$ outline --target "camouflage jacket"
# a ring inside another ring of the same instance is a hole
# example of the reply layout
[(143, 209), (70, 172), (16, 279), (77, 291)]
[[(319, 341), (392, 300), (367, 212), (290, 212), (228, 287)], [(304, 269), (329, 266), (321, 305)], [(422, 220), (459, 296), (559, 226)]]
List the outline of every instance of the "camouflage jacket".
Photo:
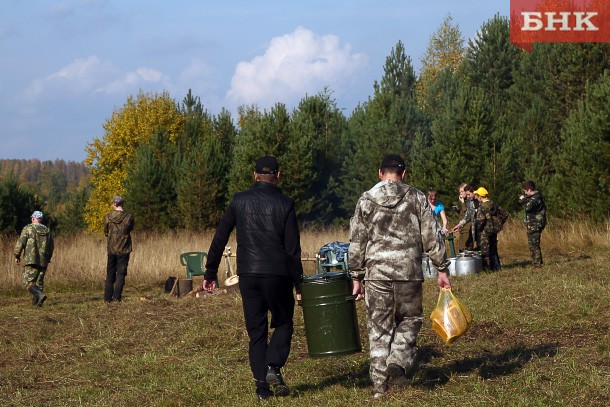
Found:
[[(465, 207), (465, 213), (464, 217), (461, 221), (460, 219), (459, 225), (462, 227), (468, 224), (474, 220), (476, 214), (477, 208), (477, 203), (474, 199), (470, 199), (460, 205), (466, 206)], [(461, 209), (460, 214), (461, 212), (464, 209)]]
[(350, 274), (356, 279), (398, 281), (423, 281), (422, 262), (422, 253), (426, 252), (436, 267), (440, 270), (446, 269), (450, 263), (447, 259), (444, 243), (440, 233), (440, 228), (435, 218), (424, 193), (402, 182), (396, 181), (382, 181), (361, 196), (356, 206), (355, 212), (350, 223), (350, 241), (348, 258)]
[(133, 216), (125, 211), (112, 210), (104, 217), (104, 233), (107, 238), (107, 246), (108, 254), (120, 256), (121, 255), (126, 255), (132, 251), (132, 242), (130, 233), (133, 229), (135, 224)]
[(540, 192), (536, 191), (530, 196), (526, 196), (522, 199), (520, 201), (524, 209), (524, 222), (528, 230), (533, 232), (542, 231), (546, 225), (546, 208), (544, 196)]
[(18, 240), (15, 246), (14, 253), (15, 258), (20, 259), (23, 251), (23, 265), (33, 265), (41, 267), (46, 267), (51, 260), (54, 249), (54, 244), (51, 232), (45, 225), (38, 223), (32, 223), (24, 227)]
[(480, 233), (493, 234), (497, 234), (493, 226), (492, 214), (494, 207), (494, 202), (490, 200), (487, 200), (480, 203), (476, 211), (475, 220), (475, 228), (476, 232)]

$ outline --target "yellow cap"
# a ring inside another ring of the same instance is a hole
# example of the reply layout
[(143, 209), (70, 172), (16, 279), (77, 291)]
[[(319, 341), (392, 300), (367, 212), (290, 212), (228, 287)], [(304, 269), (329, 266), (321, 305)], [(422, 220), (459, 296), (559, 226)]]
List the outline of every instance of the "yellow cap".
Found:
[(474, 191), (474, 194), (476, 194), (480, 196), (488, 196), (488, 191), (483, 187), (479, 187), (478, 189)]

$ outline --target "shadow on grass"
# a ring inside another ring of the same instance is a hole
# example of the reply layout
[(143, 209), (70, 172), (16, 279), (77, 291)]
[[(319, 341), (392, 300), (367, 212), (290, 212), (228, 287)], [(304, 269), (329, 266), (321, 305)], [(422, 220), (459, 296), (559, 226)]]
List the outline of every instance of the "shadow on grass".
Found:
[[(483, 379), (491, 379), (512, 374), (521, 369), (534, 358), (553, 357), (558, 353), (558, 343), (549, 343), (530, 347), (519, 345), (497, 354), (488, 354), (473, 358), (466, 358), (447, 365), (438, 367), (432, 366), (425, 366), (431, 359), (441, 357), (441, 353), (433, 347), (425, 346), (420, 348), (420, 367), (412, 382), (413, 386), (424, 388), (431, 390), (448, 382), (452, 374), (464, 374), (475, 372)], [(335, 376), (328, 377), (319, 383), (311, 384), (302, 384), (292, 387), (297, 392), (321, 391), (326, 388), (336, 385), (347, 387), (367, 388), (371, 386), (369, 378), (369, 363), (364, 363), (358, 370)]]
[(359, 388), (365, 388), (370, 387), (369, 372), (369, 363), (365, 363), (356, 370), (340, 375), (330, 376), (318, 383), (306, 383), (295, 386), (293, 388), (297, 393), (302, 392), (321, 391), (328, 387), (331, 387), (335, 385), (339, 385), (350, 388), (354, 387)]
[[(436, 367), (421, 367), (414, 381), (414, 385), (428, 389), (432, 389), (448, 382), (452, 374), (463, 374), (476, 371), (482, 379), (491, 379), (512, 374), (521, 369), (534, 358), (547, 357), (554, 357), (558, 351), (558, 343), (549, 343), (528, 347), (522, 345), (516, 346), (498, 354), (490, 354), (472, 358), (467, 358), (457, 361), (446, 366)], [(427, 363), (433, 356), (438, 356), (438, 352), (433, 348), (423, 348), (421, 354), (421, 364)]]

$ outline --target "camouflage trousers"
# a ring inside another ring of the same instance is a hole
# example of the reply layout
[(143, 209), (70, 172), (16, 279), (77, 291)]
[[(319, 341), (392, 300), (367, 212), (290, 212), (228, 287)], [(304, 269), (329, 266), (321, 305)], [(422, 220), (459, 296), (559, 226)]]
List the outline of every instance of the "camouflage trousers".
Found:
[(532, 260), (532, 265), (542, 265), (543, 263), (542, 255), (540, 246), (541, 236), (541, 231), (528, 231), (527, 235), (529, 248), (531, 254)]
[(416, 340), (423, 321), (422, 292), (422, 282), (366, 281), (365, 298), (367, 318), (367, 325), (370, 348), (370, 375), (373, 386), (373, 392), (384, 393), (387, 389), (388, 383), (387, 365), (391, 363), (397, 364), (402, 367), (408, 372), (414, 367), (417, 360), (417, 353)]
[(47, 268), (48, 267), (44, 267), (33, 265), (26, 265), (23, 272), (22, 277), (23, 286), (27, 287), (31, 283), (32, 283), (40, 287), (42, 291), (44, 288), (44, 280)]
[(480, 233), (479, 248), (481, 252), (482, 261), (483, 265), (483, 269), (488, 270), (500, 270), (501, 266), (498, 252), (497, 241), (497, 233), (489, 233), (484, 231)]

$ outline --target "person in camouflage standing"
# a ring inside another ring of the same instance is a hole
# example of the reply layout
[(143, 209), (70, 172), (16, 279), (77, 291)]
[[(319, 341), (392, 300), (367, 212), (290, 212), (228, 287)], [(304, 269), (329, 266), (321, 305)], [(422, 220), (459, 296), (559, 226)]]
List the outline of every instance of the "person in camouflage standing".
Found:
[(26, 288), (32, 295), (32, 304), (41, 307), (47, 298), (43, 291), (46, 272), (54, 251), (54, 242), (49, 228), (42, 224), (43, 217), (43, 213), (39, 211), (35, 211), (31, 216), (31, 224), (24, 227), (15, 246), (14, 253), (16, 263), (20, 265), (22, 253), (24, 265), (23, 278), (23, 283)]
[(132, 244), (131, 233), (135, 224), (133, 216), (123, 209), (124, 199), (119, 196), (114, 196), (112, 201), (113, 209), (104, 217), (104, 232), (107, 239), (107, 272), (105, 284), (104, 299), (107, 303), (114, 301), (120, 302), (122, 299), (122, 293), (124, 286), (130, 254), (132, 250)]
[(470, 184), (467, 183), (460, 185), (459, 191), (460, 209), (460, 213), (464, 213), (464, 217), (457, 225), (452, 228), (452, 232), (459, 232), (458, 252), (462, 252), (466, 250), (472, 250), (475, 242), (475, 237), (472, 229), (472, 224), (475, 217), (478, 204), (474, 197), (474, 187)]
[(438, 272), (438, 286), (444, 288), (451, 288), (448, 273), (448, 261), (440, 229), (424, 193), (402, 182), (405, 175), (405, 162), (399, 155), (388, 155), (383, 158), (379, 170), (380, 181), (371, 189), (363, 193), (356, 206), (350, 225), (350, 242), (348, 254), (349, 269), (353, 286), (353, 294), (365, 299), (370, 350), (370, 375), (373, 385), (372, 392), (374, 398), (382, 398), (391, 387), (403, 386), (416, 369), (417, 355), (416, 339), (423, 322), (422, 293), (423, 272), (422, 267), (422, 253), (427, 252)]
[(519, 201), (524, 209), (524, 220), (527, 230), (528, 243), (532, 259), (532, 267), (537, 268), (542, 267), (543, 262), (540, 244), (541, 234), (546, 225), (546, 208), (544, 196), (537, 190), (533, 181), (529, 180), (523, 184), (524, 194), (519, 197)]
[(475, 197), (479, 202), (475, 217), (475, 230), (479, 237), (479, 249), (481, 252), (483, 270), (500, 270), (501, 266), (498, 252), (497, 241), (497, 232), (494, 228), (492, 217), (494, 212), (495, 204), (488, 197), (488, 191), (483, 187), (479, 187), (474, 193)]

